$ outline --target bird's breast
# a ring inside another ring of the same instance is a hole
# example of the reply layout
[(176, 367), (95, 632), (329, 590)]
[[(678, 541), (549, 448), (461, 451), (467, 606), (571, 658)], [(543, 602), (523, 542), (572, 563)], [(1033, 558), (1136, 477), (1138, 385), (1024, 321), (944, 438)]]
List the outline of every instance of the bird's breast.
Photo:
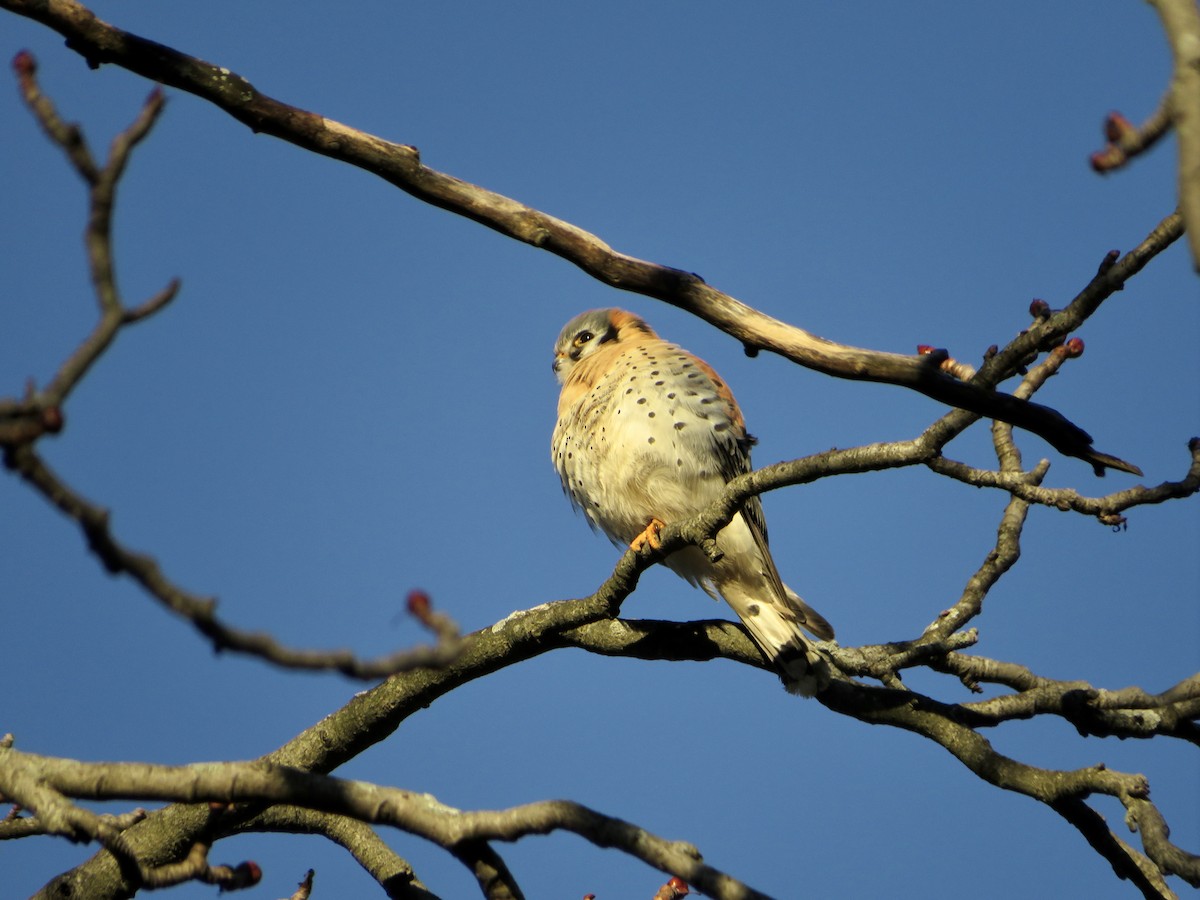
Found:
[(658, 348), (630, 347), (615, 355), (598, 378), (569, 379), (560, 398), (560, 414), (552, 441), (552, 455), (564, 487), (574, 503), (615, 542), (628, 543), (653, 516), (669, 522), (695, 514), (714, 498), (727, 481), (721, 469), (721, 453), (739, 438), (738, 425), (715, 383), (693, 358), (677, 348), (660, 344)]

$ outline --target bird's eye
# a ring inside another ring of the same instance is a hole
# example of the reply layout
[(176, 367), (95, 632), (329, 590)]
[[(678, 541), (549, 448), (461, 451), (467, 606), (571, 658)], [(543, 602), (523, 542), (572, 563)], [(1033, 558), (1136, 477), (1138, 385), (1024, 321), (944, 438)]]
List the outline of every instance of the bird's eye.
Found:
[(576, 346), (580, 346), (592, 340), (594, 336), (592, 332), (588, 331), (581, 331), (576, 337), (574, 342)]

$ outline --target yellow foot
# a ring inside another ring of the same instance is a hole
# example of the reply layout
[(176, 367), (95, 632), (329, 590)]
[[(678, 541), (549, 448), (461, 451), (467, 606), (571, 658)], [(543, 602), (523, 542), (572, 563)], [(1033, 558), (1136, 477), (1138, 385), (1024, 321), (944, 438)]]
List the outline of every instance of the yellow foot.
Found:
[(666, 523), (656, 517), (651, 519), (644, 531), (634, 538), (629, 547), (635, 552), (639, 552), (648, 545), (652, 550), (661, 550), (661, 532)]

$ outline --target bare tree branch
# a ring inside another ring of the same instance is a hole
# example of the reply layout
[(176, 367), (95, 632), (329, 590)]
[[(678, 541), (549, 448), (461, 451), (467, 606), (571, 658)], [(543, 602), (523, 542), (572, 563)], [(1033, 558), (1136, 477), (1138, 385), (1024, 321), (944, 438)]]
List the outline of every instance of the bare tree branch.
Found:
[(630, 823), (604, 815), (570, 801), (544, 801), (497, 811), (461, 811), (447, 806), (428, 795), (335, 778), (262, 762), (162, 766), (138, 763), (88, 763), (27, 754), (8, 747), (0, 750), (0, 790), (18, 786), (13, 793), (40, 816), (57, 815), (76, 837), (95, 838), (93, 831), (77, 832), (76, 816), (66, 816), (62, 795), (83, 799), (133, 798), (194, 803), (198, 802), (287, 804), (353, 818), (363, 822), (391, 825), (477, 860), (512, 888), (511, 877), (505, 877), (495, 855), (483, 850), (480, 842), (507, 841), (563, 830), (573, 832), (599, 846), (619, 849), (669, 874), (677, 875), (712, 897), (742, 900), (762, 900), (765, 896), (706, 864), (692, 845), (664, 840)]
[(1180, 210), (1188, 228), (1193, 264), (1200, 272), (1200, 118), (1195, 113), (1200, 107), (1200, 12), (1194, 0), (1150, 0), (1159, 15), (1173, 56), (1173, 72), (1169, 93), (1172, 121), (1179, 143), (1179, 183)]
[(65, 484), (27, 443), (4, 447), (6, 467), (16, 472), (70, 518), (78, 522), (91, 549), (111, 574), (129, 574), (155, 601), (190, 623), (212, 643), (214, 650), (244, 653), (284, 668), (307, 670), (330, 670), (363, 680), (374, 680), (416, 668), (443, 665), (455, 658), (460, 648), (457, 624), (445, 614), (429, 611), (428, 598), (416, 591), (410, 594), (409, 609), (437, 638), (436, 644), (397, 651), (375, 659), (362, 660), (347, 650), (308, 650), (286, 647), (266, 632), (248, 632), (226, 625), (216, 614), (217, 601), (188, 592), (170, 580), (152, 557), (125, 548), (111, 533), (108, 511), (90, 502)]
[(1073, 488), (1045, 488), (1037, 484), (1046, 472), (1037, 470), (1026, 472), (1003, 472), (978, 469), (944, 457), (935, 457), (924, 463), (933, 471), (974, 486), (1002, 489), (1027, 502), (1096, 517), (1101, 523), (1115, 527), (1125, 523), (1125, 518), (1120, 513), (1136, 506), (1155, 504), (1190, 496), (1200, 490), (1200, 439), (1193, 438), (1187, 443), (1192, 462), (1182, 480), (1164, 482), (1150, 488), (1139, 485), (1099, 497), (1085, 497)]
[(484, 840), (469, 840), (453, 845), (450, 849), (452, 854), (468, 868), (477, 882), (486, 900), (524, 900), (524, 895), (507, 865), (490, 844)]
[(208, 637), (215, 649), (251, 654), (281, 667), (316, 670), (335, 670), (359, 679), (373, 680), (417, 667), (444, 664), (458, 652), (458, 628), (446, 614), (432, 611), (426, 595), (414, 591), (409, 598), (409, 611), (438, 639), (435, 645), (399, 651), (374, 660), (361, 660), (349, 651), (310, 651), (287, 648), (267, 634), (241, 631), (225, 624), (216, 616), (216, 601), (191, 594), (169, 580), (152, 557), (126, 549), (112, 534), (108, 513), (72, 489), (41, 460), (32, 443), (43, 434), (63, 428), (62, 403), (113, 341), (121, 327), (140, 321), (161, 309), (178, 293), (178, 281), (137, 307), (126, 308), (117, 289), (112, 253), (111, 224), (116, 189), (133, 148), (148, 134), (164, 105), (160, 90), (153, 91), (134, 123), (114, 139), (107, 163), (98, 167), (79, 127), (64, 123), (50, 99), (41, 91), (36, 78), (36, 64), (29, 54), (21, 53), (14, 62), (22, 95), (43, 129), (63, 151), (89, 187), (89, 215), (85, 238), (92, 280), (102, 318), (92, 333), (61, 367), (51, 383), (41, 392), (30, 391), (24, 401), (0, 401), (0, 441), (6, 466), (15, 471), (59, 509), (79, 524), (90, 547), (111, 574), (129, 574), (152, 597)]
[(1081, 735), (1151, 738), (1159, 734), (1183, 739), (1200, 746), (1200, 675), (1195, 675), (1156, 695), (1149, 694), (1140, 688), (1113, 690), (1097, 689), (1084, 681), (1064, 681), (1037, 676), (1025, 666), (956, 653), (949, 653), (929, 663), (933, 669), (955, 675), (966, 684), (977, 689), (980, 683), (1002, 684), (1019, 692), (978, 702), (962, 704), (963, 720), (975, 727), (992, 727), (1008, 721), (1048, 714), (1060, 716), (1074, 725)]
[[(766, 315), (705, 283), (700, 276), (619, 253), (585, 230), (508, 198), (424, 166), (415, 147), (391, 142), (268, 97), (236, 73), (109, 25), (74, 0), (0, 0), (0, 7), (38, 21), (59, 32), (93, 67), (107, 62), (206, 99), (255, 131), (270, 134), (310, 151), (363, 168), (425, 202), (472, 219), (503, 234), (558, 255), (606, 284), (661, 300), (687, 310), (740, 340), (750, 351), (769, 350), (799, 364), (835, 377), (895, 384), (981, 416), (1000, 419), (1040, 435), (1063, 454), (1086, 460), (1099, 475), (1109, 467), (1141, 475), (1137, 466), (1092, 448), (1092, 437), (1055, 410), (994, 391), (996, 384), (1012, 372), (997, 364), (967, 383), (940, 371), (945, 352), (913, 356), (873, 351), (828, 341)], [(1102, 281), (1109, 294), (1145, 263), (1131, 257), (1156, 255), (1180, 235), (1181, 230), (1164, 230), (1116, 266), (1106, 268)], [(1046, 331), (1031, 343), (1046, 348)]]
[(288, 900), (309, 900), (312, 891), (315, 873), (314, 869), (309, 869), (306, 874), (305, 878), (300, 882), (296, 890)]
[[(1192, 495), (1200, 488), (1200, 439), (1191, 440), (1192, 467), (1183, 479), (1087, 499), (1073, 490), (1042, 488), (1048, 462), (1024, 471), (1011, 424), (1042, 434), (1061, 451), (1103, 468), (1137, 469), (1090, 447), (1091, 438), (1056, 412), (1027, 400), (1083, 348), (1081, 341), (1065, 339), (1183, 230), (1183, 216), (1171, 214), (1132, 253), (1106, 255), (1097, 274), (1063, 311), (1035, 304), (1033, 325), (976, 369), (928, 347), (911, 358), (832, 344), (758, 313), (689, 274), (624, 256), (577, 227), (421, 165), (415, 149), (391, 143), (262, 96), (237, 75), (108, 26), (72, 0), (0, 0), (0, 5), (55, 27), (94, 64), (110, 61), (201, 95), (242, 121), (310, 150), (361, 166), (416, 196), (570, 260), (604, 282), (688, 308), (755, 349), (768, 349), (831, 375), (901, 384), (958, 406), (912, 440), (833, 450), (749, 473), (733, 481), (708, 511), (665, 528), (661, 548), (626, 552), (594, 595), (525, 609), (466, 638), (420, 594), (410, 595), (409, 611), (440, 638), (437, 645), (363, 662), (345, 652), (298, 651), (281, 646), (269, 635), (236, 631), (215, 618), (215, 601), (188, 593), (166, 577), (154, 560), (119, 543), (104, 511), (64, 482), (35, 452), (35, 440), (62, 427), (62, 402), (123, 327), (155, 313), (175, 295), (177, 283), (136, 307), (126, 308), (116, 288), (109, 235), (115, 188), (132, 148), (149, 131), (163, 104), (157, 91), (98, 167), (78, 128), (64, 123), (37, 85), (32, 59), (17, 57), (22, 93), (46, 133), (60, 146), (91, 191), (87, 245), (101, 322), (43, 391), (0, 402), (0, 440), (7, 465), (77, 524), (108, 571), (128, 574), (155, 599), (189, 621), (219, 649), (235, 649), (289, 667), (335, 669), (364, 679), (404, 673), (368, 691), (258, 762), (172, 767), (143, 764), (89, 764), (16, 752), (0, 741), (0, 795), (35, 814), (0, 822), (0, 838), (47, 834), (100, 843), (105, 851), (45, 887), (42, 896), (66, 896), (84, 886), (97, 897), (195, 879), (237, 888), (258, 879), (257, 865), (211, 866), (207, 857), (213, 842), (236, 832), (260, 830), (311, 831), (346, 845), (393, 897), (431, 898), (405, 862), (385, 847), (370, 824), (387, 824), (426, 838), (466, 864), (488, 898), (520, 898), (521, 888), (491, 843), (565, 829), (681, 877), (714, 898), (764, 896), (703, 863), (697, 850), (568, 801), (545, 801), (498, 811), (456, 811), (425, 795), (325, 775), (391, 733), (408, 715), (462, 684), (560, 646), (649, 659), (726, 659), (768, 668), (742, 628), (730, 622), (639, 622), (615, 618), (645, 569), (690, 543), (715, 556), (715, 536), (753, 495), (826, 477), (920, 464), (965, 483), (1004, 490), (1010, 495), (992, 547), (956, 601), (914, 640), (852, 648), (817, 644), (841, 672), (818, 700), (834, 712), (916, 733), (941, 745), (984, 781), (1044, 803), (1073, 825), (1097, 852), (1146, 896), (1172, 896), (1165, 873), (1200, 886), (1200, 859), (1171, 843), (1163, 816), (1149, 800), (1147, 779), (1097, 766), (1071, 770), (1043, 769), (998, 753), (978, 730), (1049, 714), (1070, 722), (1082, 735), (1169, 736), (1200, 744), (1200, 674), (1158, 694), (1043, 678), (1022, 666), (961, 653), (979, 638), (967, 625), (979, 616), (991, 589), (1019, 558), (1021, 533), (1031, 504), (1050, 505), (1118, 523), (1125, 508)], [(1015, 692), (962, 705), (945, 703), (906, 688), (901, 673), (915, 665), (952, 675), (976, 692), (986, 682)], [(980, 470), (941, 456), (946, 444), (984, 415), (992, 418), (997, 471)], [(74, 799), (166, 799), (177, 804), (152, 814), (113, 819), (82, 809)], [(1086, 801), (1093, 793), (1115, 797), (1125, 806), (1128, 825), (1141, 834), (1142, 852), (1115, 837)], [(993, 393), (996, 385), (1020, 372), (1024, 378), (1011, 395)]]
[(1093, 169), (1103, 174), (1122, 167), (1135, 157), (1148, 150), (1169, 130), (1172, 124), (1172, 108), (1170, 94), (1166, 94), (1153, 114), (1140, 126), (1135, 126), (1118, 112), (1110, 112), (1104, 122), (1104, 132), (1107, 142), (1104, 149), (1093, 154), (1090, 159)]
[(37, 81), (35, 60), (27, 53), (20, 53), (13, 62), (22, 97), (47, 135), (62, 149), (75, 170), (89, 187), (89, 213), (85, 241), (92, 283), (100, 309), (100, 319), (90, 335), (64, 363), (46, 388), (39, 392), (30, 387), (24, 400), (0, 399), (0, 444), (11, 445), (61, 430), (63, 426), (62, 404), (95, 362), (107, 350), (122, 327), (141, 320), (162, 309), (175, 297), (180, 285), (177, 279), (154, 297), (134, 309), (125, 309), (118, 290), (112, 263), (111, 225), (116, 188), (133, 148), (149, 133), (165, 104), (160, 90), (153, 90), (134, 122), (114, 139), (109, 156), (103, 167), (97, 165), (79, 127), (63, 122), (50, 99), (42, 93)]
[(371, 826), (356, 819), (287, 805), (275, 805), (265, 809), (239, 826), (238, 832), (295, 833), (322, 835), (346, 849), (354, 858), (380, 885), (391, 900), (439, 900), (417, 877), (411, 865), (392, 850), (379, 836)]
[(1169, 888), (1162, 874), (1149, 858), (1118, 838), (1110, 829), (1102, 816), (1081, 799), (1072, 798), (1053, 802), (1050, 806), (1078, 830), (1099, 855), (1109, 861), (1115, 874), (1123, 880), (1128, 880), (1137, 887), (1144, 897), (1166, 900), (1176, 900), (1177, 895)]

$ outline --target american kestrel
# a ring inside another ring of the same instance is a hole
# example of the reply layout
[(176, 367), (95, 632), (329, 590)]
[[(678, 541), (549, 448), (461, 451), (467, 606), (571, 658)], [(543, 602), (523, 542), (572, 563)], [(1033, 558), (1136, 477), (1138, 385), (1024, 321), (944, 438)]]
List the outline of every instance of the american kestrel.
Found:
[[(551, 452), (564, 489), (574, 504), (618, 546), (636, 545), (655, 536), (655, 528), (696, 515), (714, 501), (731, 479), (751, 470), (750, 449), (755, 439), (747, 434), (741, 412), (727, 385), (707, 363), (661, 338), (640, 317), (618, 308), (585, 311), (565, 325), (556, 342), (553, 367), (562, 386)], [(669, 556), (664, 563), (683, 578), (730, 605), (791, 692), (811, 696), (828, 682), (828, 665), (810, 646), (801, 629), (827, 641), (835, 636), (832, 627), (782, 582), (768, 548), (765, 522), (759, 497), (752, 497), (715, 539), (723, 557), (715, 564), (697, 547), (688, 547)]]

